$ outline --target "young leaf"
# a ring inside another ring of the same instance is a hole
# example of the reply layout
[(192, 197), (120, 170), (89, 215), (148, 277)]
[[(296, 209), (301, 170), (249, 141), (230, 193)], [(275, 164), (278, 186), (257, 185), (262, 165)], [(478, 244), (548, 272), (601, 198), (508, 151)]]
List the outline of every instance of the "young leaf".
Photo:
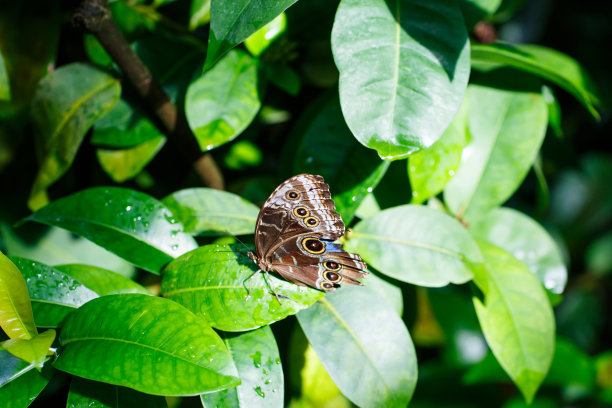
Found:
[[(355, 212), (363, 200), (378, 184), (386, 172), (390, 163), (381, 161), (373, 151), (366, 149), (356, 141), (347, 126), (343, 118), (337, 97), (333, 97), (324, 102), (316, 101), (313, 105), (312, 115), (304, 114), (304, 118), (303, 133), (293, 163), (294, 174), (305, 173), (321, 174), (331, 187), (334, 200), (338, 211), (347, 225), (352, 221)], [(310, 121), (308, 116), (314, 116)]]
[(34, 364), (29, 364), (21, 359), (14, 356), (5, 350), (0, 345), (0, 401), (2, 401), (3, 407), (10, 408), (17, 408), (26, 407), (33, 402), (48, 383), (54, 371), (52, 367), (48, 364), (40, 373)]
[(186, 233), (197, 235), (238, 235), (254, 233), (255, 225), (259, 212), (259, 208), (250, 202), (233, 193), (207, 188), (193, 188), (176, 191), (161, 201), (183, 225)]
[(476, 275), (475, 281), (484, 294), (484, 303), (477, 298), (473, 299), (475, 309), (488, 344), (501, 365), (523, 394), (527, 403), (531, 402), (538, 388), (546, 376), (551, 364), (554, 351), (554, 338), (555, 326), (553, 313), (545, 292), (540, 283), (524, 264), (505, 251), (489, 243), (479, 240), (479, 247), (485, 259), (485, 266)]
[(27, 283), (30, 294), (36, 325), (40, 327), (59, 327), (66, 316), (88, 301), (97, 297), (98, 295), (73, 278), (50, 266), (23, 258), (11, 257), (12, 261), (18, 266)]
[(119, 387), (114, 385), (88, 380), (78, 377), (72, 377), (66, 407), (71, 408), (130, 408), (138, 406), (154, 408), (168, 408), (165, 398), (142, 393), (125, 387)]
[(166, 299), (138, 294), (123, 294), (100, 297), (86, 304), (68, 318), (61, 332), (60, 341), (63, 347), (55, 364), (56, 368), (84, 378), (129, 387), (152, 395), (193, 395), (227, 388), (239, 384), (235, 367), (230, 355), (220, 338), (203, 320), (176, 303)]
[(77, 264), (56, 265), (54, 268), (70, 276), (78, 281), (101, 296), (124, 293), (137, 293), (151, 295), (151, 292), (135, 282), (115, 272), (105, 269), (90, 265)]
[(434, 143), (441, 135), (460, 107), (469, 74), (469, 45), (467, 33), (459, 7), (455, 1), (447, 0), (424, 1), (342, 0), (338, 9), (332, 33), (332, 50), (340, 75), (339, 91), (343, 114), (350, 129), (361, 143), (376, 150), (381, 157), (387, 159), (399, 159)]
[(63, 175), (69, 168), (87, 131), (95, 121), (109, 111), (119, 99), (121, 87), (118, 80), (100, 69), (80, 63), (74, 63), (58, 69), (43, 79), (38, 86), (31, 105), (31, 118), (37, 137), (37, 144), (41, 159), (39, 171), (33, 185), (28, 205), (35, 211), (48, 203), (46, 189)]
[(400, 280), (422, 286), (444, 286), (450, 283), (464, 283), (472, 278), (471, 264), (483, 261), (478, 248), (468, 233), (459, 222), (444, 213), (421, 206), (403, 205), (382, 211), (373, 217), (359, 222), (348, 235), (346, 245), (348, 251), (360, 254), (365, 260), (382, 273)]
[(33, 312), (27, 285), (25, 280), (17, 266), (0, 251), (0, 326), (9, 338), (30, 339), (37, 335), (37, 331), (34, 322)]
[(546, 288), (554, 293), (562, 293), (566, 283), (568, 272), (556, 243), (546, 230), (535, 221), (527, 216), (513, 209), (507, 208), (498, 208), (474, 220), (470, 225), (468, 231), (476, 238), (487, 241), (499, 247), (512, 254), (515, 258), (524, 263)]
[(210, 27), (208, 48), (204, 70), (209, 69), (219, 58), (229, 50), (246, 39), (275, 18), (298, 0), (278, 0), (268, 3), (264, 6), (260, 3), (247, 0), (212, 0), (210, 7)]
[(536, 45), (497, 43), (495, 44), (477, 44), (472, 47), (471, 55), (472, 63), (476, 69), (481, 68), (488, 69), (501, 66), (511, 66), (532, 73), (550, 81), (566, 90), (588, 109), (595, 119), (599, 119), (600, 115), (595, 109), (601, 105), (597, 89), (589, 75), (577, 61), (566, 55), (552, 49)]
[(257, 65), (254, 59), (242, 51), (234, 50), (226, 55), (214, 68), (207, 72), (190, 84), (186, 94), (185, 111), (189, 124), (195, 135), (201, 150), (210, 150), (235, 138), (252, 122), (261, 105), (257, 87)]
[[(299, 286), (277, 278), (269, 274), (267, 278), (269, 285), (264, 280), (263, 272), (258, 272), (255, 263), (245, 255), (238, 251), (244, 249), (237, 245), (207, 245), (190, 252), (172, 262), (164, 269), (161, 290), (164, 297), (174, 300), (207, 320), (211, 326), (224, 331), (241, 331), (250, 330), (280, 320), (309, 306), (324, 295), (321, 291)], [(279, 296), (278, 300), (271, 291), (272, 287)]]
[(130, 148), (122, 149), (97, 149), (96, 153), (99, 163), (106, 173), (117, 183), (121, 183), (137, 176), (150, 162), (164, 145), (166, 141), (166, 137), (160, 136), (157, 138), (145, 141), (140, 144)]
[(51, 329), (39, 334), (30, 339), (10, 339), (2, 342), (2, 347), (15, 356), (33, 365), (39, 369), (41, 369), (49, 354), (53, 353), (50, 348), (56, 336), (55, 330)]
[(156, 274), (167, 263), (175, 257), (198, 246), (192, 237), (182, 232), (183, 226), (174, 219), (171, 213), (162, 203), (146, 194), (133, 190), (115, 187), (93, 187), (55, 201), (31, 215), (26, 219), (49, 225), (61, 227), (86, 238), (140, 267)]
[(498, 89), (477, 85), (471, 85), (466, 96), (468, 104), (468, 128), (471, 140), (464, 150), (459, 169), (447, 185), (443, 195), (449, 208), (461, 219), (469, 220), (471, 216), (481, 214), (501, 204), (510, 197), (522, 182), (534, 161), (545, 135), (547, 123), (547, 106), (541, 94)]
[(282, 366), (275, 338), (269, 325), (261, 328), (247, 332), (237, 334), (227, 333), (222, 335), (225, 343), (232, 355), (242, 382), (239, 386), (221, 391), (200, 395), (204, 407), (255, 407), (283, 407), (283, 396), (284, 390)]
[(457, 170), (461, 162), (462, 151), (468, 141), (467, 128), (467, 105), (465, 102), (458, 113), (439, 139), (431, 146), (410, 156), (408, 160), (408, 171), (412, 193), (412, 204), (420, 204), (441, 192)]
[(327, 372), (344, 395), (360, 406), (406, 407), (411, 398), (416, 384), (417, 372), (415, 351), (407, 329), (395, 310), (383, 300), (359, 287), (343, 287), (342, 289), (325, 297), (311, 307), (302, 311), (297, 315), (300, 325), (320, 359)]

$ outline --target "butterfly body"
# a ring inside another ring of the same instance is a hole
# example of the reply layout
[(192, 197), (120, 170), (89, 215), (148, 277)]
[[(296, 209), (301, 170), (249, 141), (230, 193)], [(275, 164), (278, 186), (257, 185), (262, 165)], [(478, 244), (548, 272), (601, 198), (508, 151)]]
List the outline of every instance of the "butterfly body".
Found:
[(366, 265), (358, 255), (345, 252), (340, 244), (333, 243), (345, 233), (345, 226), (340, 216), (336, 211), (328, 186), (320, 175), (301, 174), (291, 178), (280, 184), (263, 205), (257, 221), (255, 235), (255, 253), (249, 253), (249, 257), (264, 271), (274, 271), (286, 279), (299, 285), (307, 286), (326, 291), (333, 291), (343, 283), (361, 285), (359, 280), (367, 274)]

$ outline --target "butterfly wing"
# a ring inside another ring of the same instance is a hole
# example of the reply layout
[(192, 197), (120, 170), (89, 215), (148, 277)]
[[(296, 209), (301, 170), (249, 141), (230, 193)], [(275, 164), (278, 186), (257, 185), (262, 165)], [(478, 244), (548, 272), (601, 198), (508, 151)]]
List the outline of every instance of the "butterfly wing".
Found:
[(292, 282), (325, 290), (335, 290), (341, 283), (360, 284), (358, 280), (366, 274), (366, 266), (358, 255), (346, 253), (340, 245), (332, 243), (344, 234), (344, 224), (340, 216), (336, 211), (328, 186), (321, 176), (302, 174), (291, 178), (279, 185), (264, 204), (258, 218), (255, 235), (256, 255), (259, 265), (265, 270), (273, 270)]

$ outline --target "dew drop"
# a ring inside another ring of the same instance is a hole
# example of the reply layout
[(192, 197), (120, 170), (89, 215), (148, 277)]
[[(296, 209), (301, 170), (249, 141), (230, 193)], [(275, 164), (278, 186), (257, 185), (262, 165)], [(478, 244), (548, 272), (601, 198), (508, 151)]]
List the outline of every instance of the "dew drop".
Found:
[(125, 209), (127, 211), (131, 211), (132, 207), (131, 205), (127, 205)]
[(258, 387), (254, 387), (254, 390), (260, 397), (265, 398), (265, 394), (262, 390), (260, 386), (256, 386)]

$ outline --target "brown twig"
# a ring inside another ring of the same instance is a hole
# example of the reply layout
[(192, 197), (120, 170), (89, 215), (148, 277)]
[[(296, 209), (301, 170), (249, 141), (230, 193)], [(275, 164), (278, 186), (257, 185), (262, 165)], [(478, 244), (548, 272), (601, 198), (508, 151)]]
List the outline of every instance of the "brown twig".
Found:
[(187, 124), (185, 117), (179, 113), (175, 105), (169, 98), (165, 91), (153, 77), (147, 67), (131, 48), (123, 35), (114, 23), (107, 0), (83, 0), (74, 15), (73, 20), (76, 24), (83, 27), (89, 32), (94, 35), (124, 74), (128, 80), (147, 104), (151, 107), (169, 136), (188, 147), (180, 149), (194, 164), (196, 171), (200, 176), (205, 185), (218, 189), (224, 189), (223, 177), (213, 158), (209, 153), (201, 154), (195, 138)]

